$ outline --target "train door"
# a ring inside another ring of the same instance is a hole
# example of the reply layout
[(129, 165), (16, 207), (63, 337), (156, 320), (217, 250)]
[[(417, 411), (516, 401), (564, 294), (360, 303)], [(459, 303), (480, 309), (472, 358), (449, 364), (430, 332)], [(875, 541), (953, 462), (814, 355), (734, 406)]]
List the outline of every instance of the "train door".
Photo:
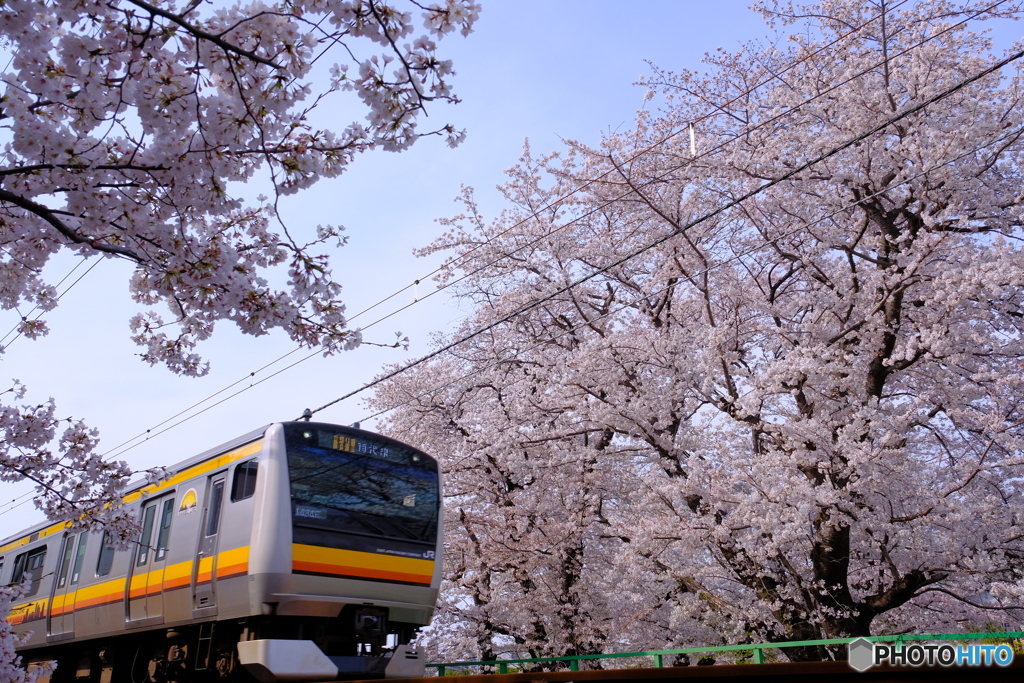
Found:
[(200, 536), (193, 580), (194, 590), (194, 610), (210, 609), (210, 613), (204, 612), (200, 613), (206, 615), (215, 613), (216, 604), (216, 574), (217, 550), (225, 486), (226, 472), (221, 472), (209, 477), (200, 531)]
[(144, 505), (142, 517), (142, 531), (132, 564), (128, 590), (128, 623), (139, 623), (142, 619), (146, 625), (162, 623), (164, 611), (163, 596), (164, 573), (167, 555), (171, 522), (173, 517), (174, 496), (170, 495), (150, 501)]
[(48, 640), (59, 640), (72, 637), (74, 633), (74, 608), (76, 589), (85, 549), (86, 533), (67, 534), (64, 539), (54, 580), (47, 626)]

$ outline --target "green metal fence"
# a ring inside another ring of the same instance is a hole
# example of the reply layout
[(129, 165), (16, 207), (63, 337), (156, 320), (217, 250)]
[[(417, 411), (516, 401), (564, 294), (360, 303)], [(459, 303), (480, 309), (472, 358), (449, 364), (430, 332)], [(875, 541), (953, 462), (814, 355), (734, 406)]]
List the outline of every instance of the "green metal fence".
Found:
[[(579, 661), (636, 657), (653, 657), (653, 667), (662, 668), (664, 655), (697, 654), (744, 651), (752, 652), (753, 663), (764, 663), (764, 650), (825, 645), (840, 645), (855, 641), (856, 637), (832, 639), (732, 645), (620, 653), (596, 654), (555, 657), (453, 662), (430, 664), (426, 666), (437, 669), (438, 676), (447, 676), (451, 668), (475, 667), (479, 666), (496, 668), (498, 673), (507, 673), (510, 665), (525, 665), (561, 662), (568, 662), (570, 671), (579, 671)], [(938, 640), (1007, 640), (1024, 639), (1024, 631), (1004, 632), (942, 634), (908, 634), (868, 636), (864, 639), (873, 642), (897, 642), (901, 648), (903, 642)]]

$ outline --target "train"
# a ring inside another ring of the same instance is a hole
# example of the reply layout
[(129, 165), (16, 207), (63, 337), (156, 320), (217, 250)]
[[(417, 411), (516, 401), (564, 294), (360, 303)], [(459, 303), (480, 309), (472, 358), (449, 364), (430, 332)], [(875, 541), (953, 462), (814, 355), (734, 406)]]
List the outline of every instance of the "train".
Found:
[(130, 487), (122, 503), (137, 514), (142, 532), (128, 548), (117, 549), (104, 532), (82, 532), (69, 523), (37, 525), (0, 542), (0, 582), (13, 585), (26, 576), (26, 594), (13, 604), (9, 619), (17, 633), (30, 634), (17, 650), (27, 666), (56, 660), (50, 683), (189, 683), (258, 681), (262, 683), (423, 676), (423, 653), (409, 643), (432, 618), (440, 583), (443, 527), (441, 479), (437, 461), (422, 451), (379, 434), (355, 428), (302, 420), (270, 424), (173, 466), (159, 483)]

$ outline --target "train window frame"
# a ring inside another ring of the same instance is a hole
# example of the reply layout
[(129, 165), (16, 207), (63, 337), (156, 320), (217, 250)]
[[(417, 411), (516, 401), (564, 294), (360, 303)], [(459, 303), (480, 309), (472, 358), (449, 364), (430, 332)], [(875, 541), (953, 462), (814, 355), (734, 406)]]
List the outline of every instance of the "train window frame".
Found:
[[(15, 557), (12, 570), (10, 585), (17, 585), (23, 577), (24, 573), (24, 560), (26, 553)], [(21, 577), (18, 577), (20, 573)]]
[(110, 536), (108, 532), (104, 531), (102, 537), (96, 567), (96, 577), (103, 577), (109, 575), (112, 569), (113, 561), (116, 550), (109, 542)]
[[(18, 555), (15, 559), (12, 577), (12, 584), (16, 581), (20, 582), (19, 573), (22, 577), (28, 573), (30, 577), (29, 585), (22, 597), (31, 597), (38, 593), (41, 583), (47, 550), (47, 544), (43, 544)], [(31, 574), (36, 570), (38, 570), (37, 574)]]
[(153, 525), (156, 515), (157, 505), (148, 505), (148, 503), (144, 505), (144, 518), (142, 524), (143, 526), (140, 539), (138, 543), (138, 550), (136, 563), (135, 567), (143, 567), (148, 563), (149, 553), (152, 548), (151, 544), (152, 540)]
[(77, 536), (72, 534), (68, 534), (65, 539), (62, 547), (57, 569), (57, 583), (56, 588), (62, 589), (67, 586), (74, 557), (74, 551), (76, 546)]
[(79, 581), (84, 562), (86, 549), (86, 544), (89, 533), (83, 532), (78, 535), (78, 542), (71, 576), (70, 585), (77, 585)]
[(165, 557), (168, 550), (170, 527), (173, 520), (173, 514), (175, 498), (172, 496), (164, 500), (157, 522), (157, 538), (154, 559), (157, 562), (162, 561)]
[(217, 535), (219, 532), (220, 519), (222, 514), (225, 480), (222, 478), (212, 484), (207, 511), (207, 515), (205, 531), (205, 537), (208, 538)]
[(241, 501), (250, 498), (255, 494), (255, 490), (258, 473), (258, 459), (255, 458), (236, 465), (233, 475), (230, 499), (232, 503)]

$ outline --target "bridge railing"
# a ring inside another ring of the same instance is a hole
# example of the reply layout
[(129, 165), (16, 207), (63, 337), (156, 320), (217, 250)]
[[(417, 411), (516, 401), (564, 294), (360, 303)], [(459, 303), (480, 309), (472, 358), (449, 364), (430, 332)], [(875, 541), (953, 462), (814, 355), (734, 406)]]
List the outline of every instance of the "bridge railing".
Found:
[[(652, 657), (654, 668), (662, 668), (665, 655), (698, 654), (745, 651), (752, 653), (753, 664), (764, 664), (764, 651), (768, 650), (825, 645), (843, 645), (858, 639), (858, 637), (830, 639), (730, 645), (617, 653), (609, 653), (536, 658), (515, 658), (481, 661), (465, 661), (427, 664), (427, 668), (436, 668), (438, 676), (447, 676), (452, 668), (479, 667), (491, 667), (499, 673), (508, 673), (509, 665), (526, 665), (567, 662), (571, 671), (579, 671), (579, 662), (590, 660)], [(941, 634), (906, 634), (867, 636), (863, 639), (873, 642), (896, 642), (902, 649), (902, 643), (914, 641), (947, 640), (973, 641), (980, 640), (1011, 640), (1024, 639), (1024, 631), (1003, 632)]]

